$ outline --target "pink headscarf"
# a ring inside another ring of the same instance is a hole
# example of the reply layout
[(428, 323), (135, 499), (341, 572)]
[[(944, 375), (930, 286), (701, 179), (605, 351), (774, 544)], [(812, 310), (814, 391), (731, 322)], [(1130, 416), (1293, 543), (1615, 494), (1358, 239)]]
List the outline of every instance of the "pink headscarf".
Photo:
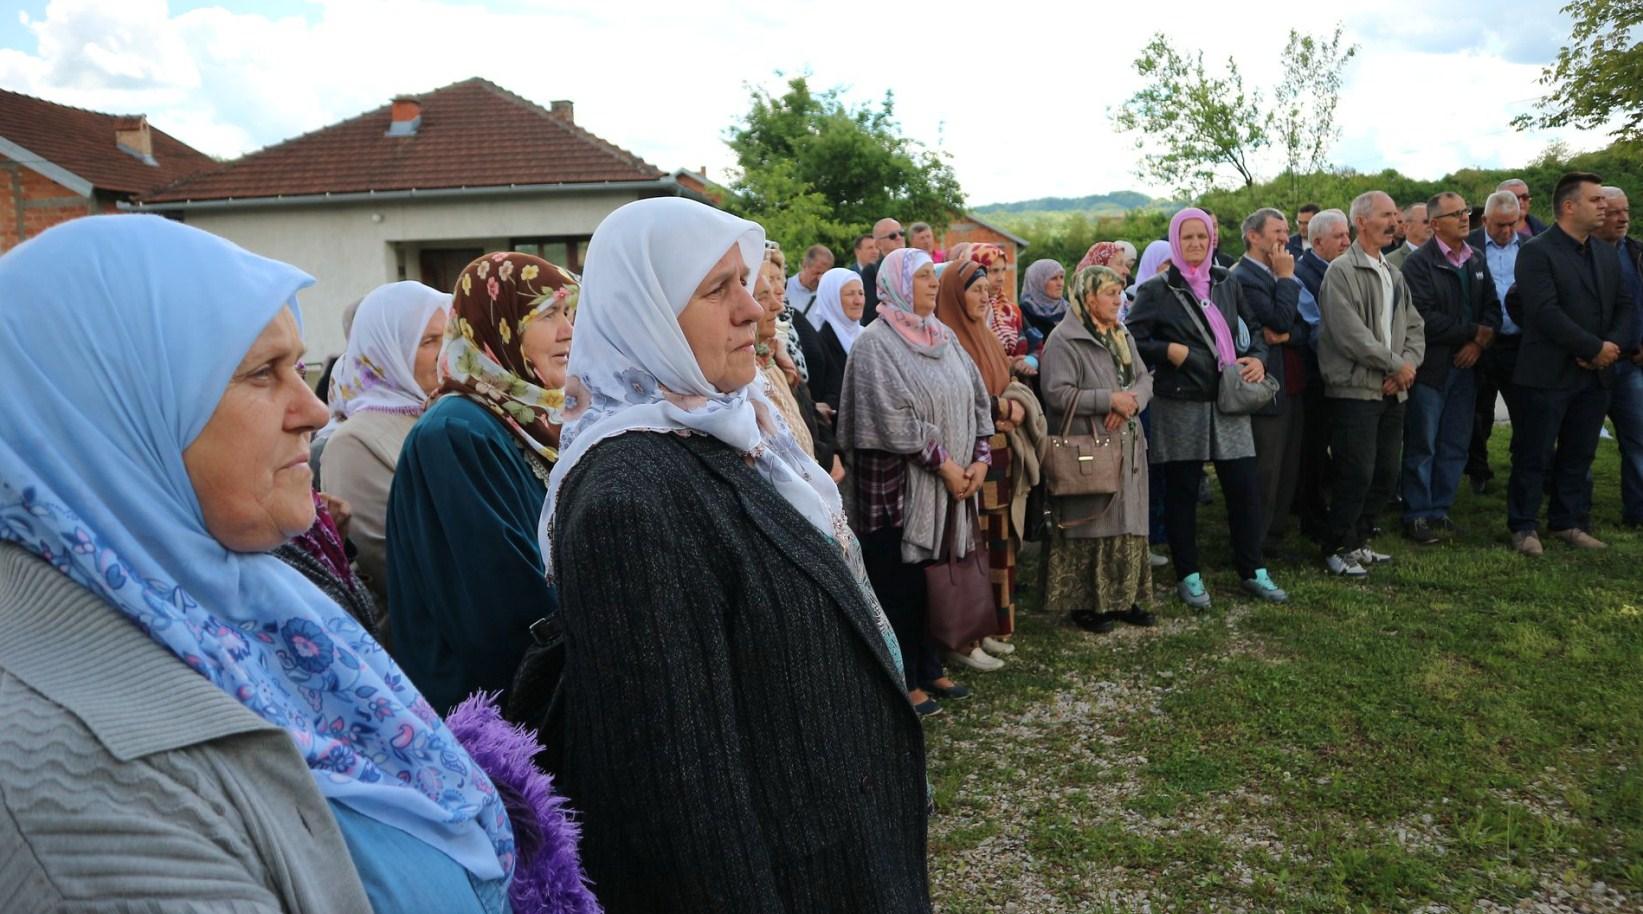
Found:
[[(1215, 222), (1201, 209), (1189, 207), (1178, 212), (1171, 220), (1168, 235), (1171, 262), (1180, 273), (1199, 302), (1206, 303), (1202, 310), (1214, 336), (1219, 364), (1223, 367), (1236, 360), (1236, 352), (1229, 326), (1219, 308), (1210, 299), (1210, 274), (1213, 263), (1213, 252), (1218, 242), (1218, 232)], [(1183, 223), (1191, 219), (1201, 220), (1210, 236), (1203, 261), (1195, 267), (1188, 266), (1184, 256), (1180, 240)]]

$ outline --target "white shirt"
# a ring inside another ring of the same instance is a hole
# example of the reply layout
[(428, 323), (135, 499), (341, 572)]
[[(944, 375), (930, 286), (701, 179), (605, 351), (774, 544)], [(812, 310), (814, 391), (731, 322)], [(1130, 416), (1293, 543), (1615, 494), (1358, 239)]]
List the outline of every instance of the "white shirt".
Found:
[(1383, 293), (1379, 319), (1383, 339), (1390, 351), (1392, 348), (1392, 316), (1395, 292), (1394, 280), (1383, 256), (1378, 253), (1369, 256), (1380, 278)]

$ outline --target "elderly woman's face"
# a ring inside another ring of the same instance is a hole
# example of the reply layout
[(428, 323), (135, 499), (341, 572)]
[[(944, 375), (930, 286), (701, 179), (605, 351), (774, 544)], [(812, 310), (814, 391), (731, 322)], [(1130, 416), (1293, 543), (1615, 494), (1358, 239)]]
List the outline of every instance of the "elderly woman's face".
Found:
[(984, 274), (964, 291), (963, 298), (964, 311), (971, 320), (985, 322), (991, 293), (990, 286)]
[(863, 314), (865, 309), (866, 298), (863, 283), (859, 280), (849, 280), (840, 290), (840, 302), (842, 310), (847, 317), (853, 320), (859, 321)]
[(573, 335), (574, 315), (560, 304), (554, 304), (528, 321), (521, 339), (521, 351), (543, 387), (547, 389), (563, 388), (567, 379), (567, 370)]
[(1102, 284), (1099, 289), (1086, 293), (1084, 304), (1094, 323), (1104, 329), (1117, 324), (1119, 311), (1122, 300), (1123, 286), (1113, 283)]
[(782, 310), (782, 296), (775, 292), (775, 284), (771, 275), (773, 266), (767, 262), (764, 269), (760, 270), (754, 292), (754, 297), (764, 310), (757, 322), (757, 339), (762, 342), (767, 342), (775, 338), (777, 319)]
[(678, 317), (680, 327), (706, 380), (722, 394), (741, 389), (753, 380), (757, 367), (754, 350), (758, 321), (764, 310), (748, 291), (745, 282), (747, 269), (737, 246), (732, 245), (701, 281)]
[(1194, 218), (1183, 221), (1180, 228), (1180, 243), (1183, 257), (1188, 266), (1195, 267), (1202, 263), (1208, 255), (1209, 247), (1209, 235), (1207, 227), (1202, 220)]
[(440, 308), (428, 321), (419, 340), (414, 362), (414, 375), (417, 384), (425, 394), (432, 394), (439, 382), (437, 375), (437, 362), (448, 320), (448, 309)]
[(1049, 297), (1053, 299), (1062, 297), (1065, 285), (1065, 274), (1058, 273), (1050, 279), (1044, 284), (1044, 293)]
[(939, 282), (933, 263), (926, 263), (917, 270), (912, 277), (913, 307), (914, 313), (921, 317), (931, 314), (935, 308)]
[(184, 465), (201, 506), (206, 530), (227, 549), (238, 552), (265, 552), (308, 530), (315, 520), (309, 452), (311, 434), (328, 420), (325, 405), (312, 393), (299, 369), (303, 348), (295, 318), (289, 309), (282, 309), (255, 340), (236, 369), (204, 430), (183, 452)]

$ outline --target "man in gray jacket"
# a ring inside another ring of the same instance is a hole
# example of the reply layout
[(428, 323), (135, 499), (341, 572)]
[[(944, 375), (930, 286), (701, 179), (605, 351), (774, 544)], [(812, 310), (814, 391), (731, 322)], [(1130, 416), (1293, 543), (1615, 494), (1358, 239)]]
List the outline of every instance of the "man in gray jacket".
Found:
[(1406, 398), (1424, 354), (1424, 325), (1400, 272), (1387, 266), (1381, 251), (1393, 238), (1399, 213), (1391, 196), (1375, 190), (1356, 197), (1348, 213), (1357, 230), (1356, 244), (1330, 264), (1321, 287), (1319, 361), (1331, 417), (1335, 480), (1328, 516), (1329, 537), (1325, 544), (1326, 568), (1333, 574), (1362, 578), (1367, 572), (1364, 566), (1391, 558), (1370, 549), (1367, 540), (1378, 515), (1394, 491), (1400, 464)]

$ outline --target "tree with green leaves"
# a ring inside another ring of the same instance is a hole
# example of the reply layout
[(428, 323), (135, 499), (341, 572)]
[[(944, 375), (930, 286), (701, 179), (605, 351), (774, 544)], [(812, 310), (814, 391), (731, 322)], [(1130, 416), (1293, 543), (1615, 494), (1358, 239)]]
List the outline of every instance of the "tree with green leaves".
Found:
[(1133, 63), (1146, 85), (1109, 114), (1120, 131), (1137, 133), (1136, 148), (1143, 154), (1137, 173), (1186, 195), (1214, 185), (1231, 170), (1248, 187), (1256, 182), (1252, 158), (1270, 144), (1270, 114), (1262, 112), (1260, 90), (1246, 90), (1235, 60), (1228, 57), (1225, 75), (1210, 75), (1206, 69), (1201, 51), (1190, 57), (1176, 50), (1163, 33), (1157, 33)]
[(1155, 34), (1133, 65), (1146, 84), (1110, 115), (1119, 130), (1136, 134), (1136, 147), (1143, 154), (1137, 175), (1162, 183), (1185, 197), (1216, 188), (1230, 175), (1249, 188), (1259, 182), (1258, 164), (1264, 152), (1275, 145), (1283, 152), (1292, 198), (1301, 196), (1299, 175), (1329, 170), (1328, 152), (1341, 134), (1334, 120), (1346, 64), (1357, 54), (1357, 45), (1344, 45), (1340, 26), (1327, 39), (1291, 30), (1284, 52), (1285, 74), (1272, 94), (1274, 109), (1267, 110), (1261, 89), (1247, 89), (1235, 59), (1228, 58), (1224, 75), (1211, 74), (1205, 67), (1202, 51), (1189, 56), (1174, 48), (1163, 33)]
[(1342, 47), (1342, 28), (1338, 24), (1328, 40), (1290, 30), (1283, 57), (1285, 72), (1274, 94), (1273, 130), (1284, 153), (1288, 210), (1296, 209), (1312, 191), (1304, 176), (1330, 170), (1328, 152), (1341, 135), (1335, 120), (1335, 113), (1344, 79), (1344, 68), (1360, 49), (1356, 43)]
[(1572, 126), (1585, 130), (1601, 129), (1618, 118), (1618, 126), (1609, 132), (1617, 140), (1631, 142), (1643, 141), (1643, 36), (1633, 34), (1643, 22), (1643, 0), (1574, 0), (1560, 9), (1575, 20), (1569, 45), (1561, 48), (1555, 62), (1544, 69), (1539, 80), (1549, 93), (1536, 104), (1540, 114), (1521, 114), (1512, 123), (1520, 129)]
[(837, 89), (814, 93), (803, 76), (788, 80), (785, 93), (777, 98), (761, 88), (752, 88), (749, 114), (727, 131), (726, 141), (736, 155), (739, 172), (726, 190), (725, 208), (765, 226), (767, 235), (792, 253), (817, 242), (828, 246), (842, 263), (848, 256), (854, 235), (869, 231), (873, 222), (888, 215), (906, 224), (920, 220), (944, 227), (965, 205), (962, 191), (947, 158), (900, 134), (891, 92), (878, 105), (848, 106)]

